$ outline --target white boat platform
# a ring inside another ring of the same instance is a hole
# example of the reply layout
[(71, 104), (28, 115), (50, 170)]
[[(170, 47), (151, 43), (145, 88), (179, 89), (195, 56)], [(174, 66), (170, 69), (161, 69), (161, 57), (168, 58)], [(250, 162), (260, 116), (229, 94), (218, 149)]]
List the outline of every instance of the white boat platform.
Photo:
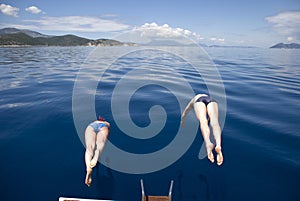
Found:
[(94, 199), (80, 198), (73, 198), (61, 197), (60, 196), (59, 201), (117, 201), (115, 200), (104, 200)]

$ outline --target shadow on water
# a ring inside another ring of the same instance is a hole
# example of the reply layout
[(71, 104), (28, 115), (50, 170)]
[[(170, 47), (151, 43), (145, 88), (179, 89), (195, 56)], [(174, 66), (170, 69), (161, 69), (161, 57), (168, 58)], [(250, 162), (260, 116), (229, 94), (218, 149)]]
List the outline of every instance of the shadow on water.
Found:
[(106, 167), (102, 165), (98, 162), (97, 166), (95, 169), (93, 177), (93, 185), (96, 190), (96, 194), (98, 198), (105, 199), (113, 199), (115, 196), (115, 185), (116, 181), (113, 174), (112, 170), (108, 167)]
[(194, 150), (199, 150), (201, 143), (198, 142), (201, 141), (199, 136), (197, 137), (198, 143), (194, 144), (188, 154), (188, 157), (178, 162), (180, 169), (175, 175), (177, 175), (174, 182), (175, 186), (173, 193), (173, 201), (216, 201), (227, 200), (226, 187), (226, 177), (227, 179), (226, 170), (226, 163), (219, 167), (215, 164), (210, 163), (207, 158), (200, 160), (197, 157), (197, 151)]
[(202, 192), (204, 199), (203, 201), (208, 201), (210, 200), (209, 191), (209, 184), (207, 179), (205, 175), (199, 174), (198, 177), (200, 181), (200, 183), (204, 184), (204, 186), (203, 184), (204, 188), (200, 188), (200, 193), (202, 190)]

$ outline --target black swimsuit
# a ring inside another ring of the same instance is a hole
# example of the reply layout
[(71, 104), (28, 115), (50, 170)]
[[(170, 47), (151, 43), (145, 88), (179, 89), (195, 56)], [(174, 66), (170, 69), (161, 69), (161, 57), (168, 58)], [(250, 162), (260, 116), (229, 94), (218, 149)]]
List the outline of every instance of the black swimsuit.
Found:
[(209, 96), (202, 96), (198, 98), (195, 102), (203, 102), (206, 106), (210, 103), (213, 102), (217, 102), (217, 101), (213, 99)]

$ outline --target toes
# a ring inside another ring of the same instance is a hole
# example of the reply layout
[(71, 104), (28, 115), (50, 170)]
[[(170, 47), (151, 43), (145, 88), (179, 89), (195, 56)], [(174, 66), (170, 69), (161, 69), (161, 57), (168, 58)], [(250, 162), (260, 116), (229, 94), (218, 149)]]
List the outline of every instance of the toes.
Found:
[(91, 172), (87, 172), (86, 179), (85, 178), (85, 183), (89, 188), (91, 186), (92, 180), (91, 176)]
[(86, 184), (89, 188), (91, 185), (91, 181), (87, 181)]
[(214, 163), (214, 157), (212, 152), (208, 153), (208, 159), (212, 162), (210, 163)]
[(217, 163), (219, 166), (222, 165), (223, 161), (223, 157), (221, 152), (217, 154)]
[(208, 159), (212, 162), (210, 163), (214, 163), (214, 156), (212, 152), (214, 145), (211, 143), (209, 143), (209, 145), (208, 143), (206, 147), (207, 151), (207, 155)]

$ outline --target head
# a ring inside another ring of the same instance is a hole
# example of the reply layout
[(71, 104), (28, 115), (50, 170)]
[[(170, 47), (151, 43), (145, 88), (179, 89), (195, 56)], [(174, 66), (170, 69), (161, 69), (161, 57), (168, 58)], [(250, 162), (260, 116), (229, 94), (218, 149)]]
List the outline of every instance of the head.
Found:
[(98, 119), (100, 121), (105, 121), (105, 119), (101, 116), (99, 116)]

